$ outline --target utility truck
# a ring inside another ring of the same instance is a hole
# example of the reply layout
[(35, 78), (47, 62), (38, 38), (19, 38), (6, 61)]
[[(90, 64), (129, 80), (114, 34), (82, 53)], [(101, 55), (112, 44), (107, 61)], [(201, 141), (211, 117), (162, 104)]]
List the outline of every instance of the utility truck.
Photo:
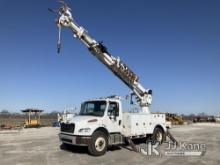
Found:
[(152, 90), (144, 88), (139, 82), (139, 78), (126, 64), (121, 61), (119, 57), (114, 57), (101, 42), (97, 41), (89, 35), (87, 31), (83, 27), (78, 25), (72, 16), (70, 6), (69, 8), (65, 2), (61, 2), (62, 6), (57, 10), (49, 9), (49, 10), (58, 14), (56, 21), (59, 30), (58, 45), (58, 52), (59, 54), (61, 44), (60, 40), (61, 34), (61, 28), (63, 27), (70, 28), (75, 38), (79, 39), (98, 60), (105, 65), (108, 69), (131, 89), (131, 104), (134, 95), (136, 99), (136, 103), (140, 106), (140, 113), (123, 113), (123, 109), (120, 96), (112, 96), (88, 100), (83, 103), (79, 114), (61, 123), (59, 137), (63, 144), (67, 144), (81, 146), (88, 146), (88, 150), (91, 155), (98, 156), (105, 154), (106, 150), (110, 146), (123, 144), (127, 142), (131, 144), (133, 139), (142, 138), (150, 139), (161, 143), (165, 140), (167, 133), (165, 114), (153, 113), (155, 114), (150, 113), (149, 108), (152, 101)]

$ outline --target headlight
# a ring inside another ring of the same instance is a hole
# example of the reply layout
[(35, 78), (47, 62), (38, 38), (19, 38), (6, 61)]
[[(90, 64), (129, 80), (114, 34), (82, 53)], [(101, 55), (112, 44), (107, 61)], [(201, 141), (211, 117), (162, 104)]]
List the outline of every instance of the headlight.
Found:
[(82, 132), (86, 133), (91, 131), (91, 129), (89, 128), (83, 128), (81, 129), (77, 132), (84, 133)]

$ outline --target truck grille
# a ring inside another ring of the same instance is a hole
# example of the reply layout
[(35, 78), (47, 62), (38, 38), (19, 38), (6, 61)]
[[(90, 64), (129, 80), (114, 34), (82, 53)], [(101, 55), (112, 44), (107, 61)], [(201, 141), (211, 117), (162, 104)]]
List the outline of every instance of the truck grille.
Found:
[(61, 132), (74, 133), (75, 125), (76, 124), (71, 124), (61, 123), (61, 128), (60, 126)]

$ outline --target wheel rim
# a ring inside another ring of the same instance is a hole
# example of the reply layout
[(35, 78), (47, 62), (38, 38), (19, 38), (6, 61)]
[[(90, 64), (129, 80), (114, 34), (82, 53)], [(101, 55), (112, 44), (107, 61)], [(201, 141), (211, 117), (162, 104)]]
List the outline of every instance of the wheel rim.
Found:
[(162, 142), (163, 136), (161, 132), (157, 132), (156, 135), (156, 139), (155, 137), (156, 141), (161, 142)]
[(100, 138), (97, 138), (95, 142), (95, 146), (96, 150), (100, 152), (103, 151), (104, 147), (105, 149), (106, 142), (104, 138), (102, 137), (98, 137)]

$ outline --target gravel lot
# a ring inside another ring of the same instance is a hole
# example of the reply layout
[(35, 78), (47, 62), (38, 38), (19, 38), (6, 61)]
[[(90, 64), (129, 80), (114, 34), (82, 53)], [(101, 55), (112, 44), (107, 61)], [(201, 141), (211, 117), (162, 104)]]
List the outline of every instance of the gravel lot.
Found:
[[(59, 141), (58, 136), (59, 129), (49, 127), (34, 129), (28, 129), (4, 131), (0, 131), (0, 165), (68, 165), (72, 164), (77, 165), (98, 164), (109, 165), (107, 164), (127, 165), (129, 164), (134, 165), (138, 164), (169, 165), (183, 164), (187, 165), (191, 164), (208, 165), (206, 164), (215, 165), (220, 165), (220, 124), (192, 124), (194, 125), (178, 126), (174, 127), (171, 131), (176, 138), (180, 141), (184, 141), (188, 143), (205, 143), (207, 148), (204, 156), (195, 157), (175, 157), (171, 156), (153, 157), (144, 156), (143, 154), (134, 152), (124, 147), (118, 147), (110, 148), (104, 156), (98, 157), (93, 157), (87, 154), (87, 148), (83, 147), (75, 147), (64, 149)], [(165, 143), (160, 147), (162, 152), (169, 144)]]

